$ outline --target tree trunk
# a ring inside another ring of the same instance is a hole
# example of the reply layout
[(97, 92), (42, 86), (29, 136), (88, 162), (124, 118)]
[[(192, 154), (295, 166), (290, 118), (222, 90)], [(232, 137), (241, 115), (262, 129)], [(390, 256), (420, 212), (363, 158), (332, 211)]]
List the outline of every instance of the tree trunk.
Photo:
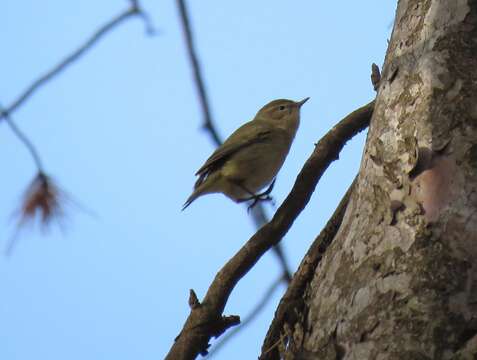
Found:
[(477, 0), (400, 0), (398, 6), (393, 33), (388, 50), (357, 184), (348, 204), (341, 226), (303, 293), (304, 305), (293, 322), (289, 320), (282, 330), (281, 356), (286, 359), (477, 359), (477, 31)]

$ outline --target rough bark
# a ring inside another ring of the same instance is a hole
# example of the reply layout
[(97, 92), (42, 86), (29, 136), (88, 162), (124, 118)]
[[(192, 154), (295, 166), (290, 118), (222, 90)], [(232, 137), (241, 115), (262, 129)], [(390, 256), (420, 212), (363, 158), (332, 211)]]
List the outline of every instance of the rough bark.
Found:
[(400, 0), (398, 6), (393, 33), (387, 54), (357, 185), (351, 197), (341, 226), (303, 293), (304, 305), (292, 320), (283, 326), (279, 347), (281, 358), (291, 359), (477, 359), (477, 35), (477, 0)]

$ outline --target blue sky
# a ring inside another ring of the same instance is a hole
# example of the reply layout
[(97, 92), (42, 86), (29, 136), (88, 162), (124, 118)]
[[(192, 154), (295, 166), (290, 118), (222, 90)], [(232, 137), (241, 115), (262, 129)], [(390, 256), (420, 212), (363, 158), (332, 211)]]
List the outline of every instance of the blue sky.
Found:
[[(193, 174), (214, 149), (208, 136), (200, 129), (202, 119), (174, 1), (141, 1), (160, 33), (154, 37), (146, 37), (143, 24), (136, 18), (118, 27), (80, 60), (39, 91), (12, 116), (38, 147), (48, 173), (91, 214), (69, 205), (64, 232), (54, 226), (47, 234), (35, 229), (22, 231), (12, 257), (0, 257), (0, 359), (159, 359), (165, 355), (188, 314), (188, 290), (193, 287), (201, 299), (217, 271), (256, 230), (243, 207), (218, 194), (201, 198), (183, 212), (179, 211), (195, 180)], [(396, 5), (391, 1), (231, 1), (188, 1), (191, 19), (214, 117), (221, 136), (225, 136), (250, 119), (262, 105), (275, 98), (312, 99), (303, 107), (301, 124), (294, 144), (272, 193), (279, 205), (287, 195), (302, 165), (313, 150), (313, 144), (339, 119), (375, 97), (369, 79), (371, 62), (382, 65)], [(0, 71), (0, 102), (6, 106), (31, 82), (88, 37), (93, 30), (129, 5), (126, 1), (5, 1), (0, 14), (2, 53)], [(365, 133), (350, 142), (321, 181), (311, 201), (283, 241), (291, 267), (295, 270), (307, 249), (328, 218), (358, 170), (365, 137)], [(12, 214), (19, 206), (21, 197), (36, 171), (29, 154), (4, 124), (0, 123), (0, 165), (2, 169), (0, 196), (0, 246), (5, 246), (15, 229)], [(234, 290), (225, 313), (245, 316), (280, 272), (274, 257), (267, 253)], [(219, 359), (255, 359), (284, 288), (279, 289), (256, 321), (215, 356)], [(267, 205), (269, 215), (275, 210)]]

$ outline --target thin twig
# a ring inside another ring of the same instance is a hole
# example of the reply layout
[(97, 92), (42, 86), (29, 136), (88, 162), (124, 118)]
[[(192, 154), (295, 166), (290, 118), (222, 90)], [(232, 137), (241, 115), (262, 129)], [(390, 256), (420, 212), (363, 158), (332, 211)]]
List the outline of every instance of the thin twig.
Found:
[(252, 323), (257, 316), (263, 309), (271, 298), (276, 289), (283, 283), (283, 279), (281, 275), (272, 283), (264, 293), (261, 299), (255, 306), (249, 314), (241, 321), (240, 325), (235, 327), (222, 337), (218, 343), (210, 350), (207, 358), (209, 359), (218, 353), (221, 348), (234, 336), (240, 331), (245, 329), (248, 325)]
[(266, 354), (271, 351), (275, 349), (288, 335), (289, 334), (284, 334), (269, 348), (263, 353)]
[[(142, 10), (138, 0), (130, 0), (130, 7), (110, 20), (94, 32), (90, 38), (72, 53), (66, 57), (55, 66), (35, 80), (6, 108), (0, 105), (0, 122), (2, 118), (17, 137), (26, 147), (30, 153), (34, 161), (37, 168), (37, 175), (27, 191), (26, 197), (22, 206), (21, 218), (19, 226), (35, 216), (39, 212), (42, 216), (43, 225), (47, 225), (51, 219), (61, 213), (59, 198), (63, 195), (49, 177), (45, 175), (41, 158), (38, 151), (32, 142), (27, 136), (16, 124), (11, 117), (11, 114), (27, 101), (38, 89), (63, 71), (70, 65), (77, 60), (95, 45), (99, 40), (116, 27), (127, 19), (133, 16), (138, 16), (142, 18), (145, 23), (147, 33), (153, 33), (154, 31), (147, 13)], [(17, 233), (10, 239), (6, 249), (6, 255), (10, 254), (13, 249), (18, 234)], [(39, 180), (42, 185), (38, 186)]]
[(148, 23), (147, 16), (138, 5), (138, 1), (132, 1), (130, 7), (113, 18), (96, 30), (90, 38), (83, 44), (46, 73), (42, 75), (29, 86), (5, 109), (0, 112), (0, 120), (11, 114), (15, 111), (42, 86), (60, 73), (94, 46), (102, 37), (129, 18), (135, 16), (139, 16), (145, 20), (148, 30), (150, 26)]
[(8, 112), (5, 112), (3, 106), (0, 105), (0, 113), (4, 113), (4, 119), (9, 127), (16, 136), (26, 147), (30, 153), (34, 161), (39, 173), (43, 173), (43, 165), (38, 151), (30, 139), (26, 135), (15, 123), (11, 117)]
[[(283, 275), (281, 280), (288, 284), (290, 283), (292, 277), (290, 267), (287, 260), (282, 244), (278, 243), (272, 247), (272, 251), (276, 256), (282, 270)], [(270, 220), (266, 216), (264, 207), (261, 203), (257, 203), (255, 207), (252, 210), (252, 217), (256, 227), (256, 229), (259, 229)]]
[(258, 230), (247, 242), (217, 274), (209, 288), (200, 308), (192, 309), (183, 327), (181, 334), (176, 340), (166, 358), (170, 360), (185, 359), (194, 359), (198, 354), (206, 351), (211, 336), (213, 335), (200, 325), (220, 320), (229, 296), (240, 279), (247, 273), (266, 251), (279, 242), (292, 226), (295, 220), (308, 203), (318, 182), (328, 167), (334, 160), (338, 159), (339, 153), (347, 141), (368, 126), (374, 109), (374, 100), (368, 104), (350, 114), (336, 125), (317, 143), (313, 152), (298, 175), (294, 185), (288, 196), (276, 212), (271, 221)]
[(222, 141), (215, 127), (212, 119), (208, 97), (203, 80), (201, 68), (195, 48), (194, 40), (191, 29), (190, 22), (185, 0), (177, 0), (177, 4), (179, 11), (183, 30), (187, 47), (188, 55), (192, 65), (193, 74), (196, 86), (203, 115), (203, 125), (210, 135), (216, 146), (221, 146)]

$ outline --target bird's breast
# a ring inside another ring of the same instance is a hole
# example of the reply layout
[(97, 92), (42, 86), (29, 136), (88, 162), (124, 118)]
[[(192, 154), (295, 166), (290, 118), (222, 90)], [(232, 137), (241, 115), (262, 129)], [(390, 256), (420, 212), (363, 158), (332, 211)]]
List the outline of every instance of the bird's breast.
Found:
[(221, 171), (223, 176), (232, 180), (240, 182), (245, 188), (254, 193), (263, 188), (273, 180), (282, 166), (289, 151), (291, 141), (283, 137), (274, 139), (266, 142), (254, 144), (235, 154), (225, 163)]

